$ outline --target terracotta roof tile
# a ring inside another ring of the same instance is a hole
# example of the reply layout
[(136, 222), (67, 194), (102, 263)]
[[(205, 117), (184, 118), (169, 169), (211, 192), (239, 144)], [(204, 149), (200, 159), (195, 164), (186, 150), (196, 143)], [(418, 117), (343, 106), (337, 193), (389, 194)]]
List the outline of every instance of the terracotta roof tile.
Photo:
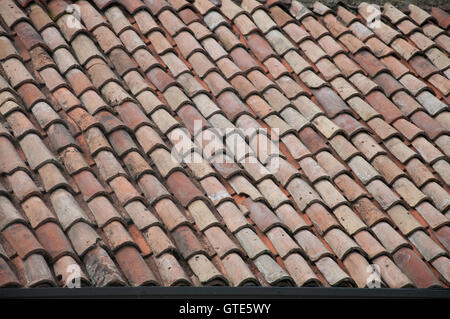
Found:
[(352, 278), (347, 275), (334, 260), (329, 257), (324, 257), (317, 262), (316, 265), (327, 281), (328, 284), (332, 286), (347, 286), (349, 285), (354, 286), (355, 284)]
[(243, 256), (243, 252), (226, 234), (221, 228), (217, 227), (211, 227), (205, 231), (205, 235), (208, 239), (220, 258), (222, 259), (230, 254), (236, 253), (241, 256)]
[(59, 226), (54, 223), (50, 222), (36, 228), (36, 235), (40, 243), (41, 243), (53, 260), (57, 260), (64, 255), (69, 256), (76, 256), (69, 241)]
[(356, 37), (362, 41), (366, 41), (370, 39), (373, 39), (375, 35), (374, 34), (370, 29), (360, 22), (356, 21), (353, 23), (348, 27)]
[(380, 209), (371, 201), (367, 198), (363, 197), (361, 198), (355, 202), (354, 206), (356, 210), (360, 215), (364, 222), (369, 226), (371, 226), (381, 221), (386, 220), (386, 217)]
[(449, 231), (449, 227), (447, 226), (445, 226), (441, 228), (434, 233), (438, 238), (439, 242), (448, 250), (449, 244), (447, 237)]
[[(355, 74), (359, 72), (361, 72), (361, 68), (359, 67), (357, 63), (352, 60), (347, 56), (345, 54), (341, 53), (342, 54), (337, 54), (333, 59), (333, 60), (341, 71), (342, 72), (343, 72), (345, 76), (350, 77)], [(361, 51), (359, 52), (363, 52), (365, 51)]]
[[(401, 177), (405, 177), (406, 175), (393, 161), (386, 156), (382, 155), (378, 156), (377, 156), (373, 159), (372, 164), (383, 176), (389, 184), (391, 184)], [(408, 164), (415, 160), (417, 159), (412, 159)]]
[(35, 195), (40, 196), (40, 192), (38, 188), (34, 182), (26, 172), (22, 171), (16, 171), (8, 177), (9, 182), (12, 186), (14, 194), (21, 202), (24, 201), (30, 197)]
[(133, 240), (131, 236), (120, 222), (116, 221), (112, 221), (112, 222), (103, 227), (103, 230), (106, 238), (110, 244), (110, 246), (115, 252), (125, 246), (134, 246), (136, 245)]
[(367, 267), (371, 267), (370, 266), (366, 259), (361, 255), (357, 253), (351, 253), (343, 262), (344, 266), (347, 268), (349, 273), (354, 279), (356, 283), (359, 288), (366, 287), (368, 280)]
[(431, 10), (431, 14), (438, 22), (438, 24), (443, 28), (447, 30), (450, 22), (449, 18), (450, 18), (448, 13), (447, 13), (443, 10), (437, 7), (433, 7)]
[(345, 174), (343, 174), (335, 178), (335, 183), (344, 194), (344, 195), (349, 201), (353, 202), (358, 199), (365, 196), (367, 194), (358, 184)]
[(115, 256), (119, 265), (123, 271), (129, 282), (131, 286), (152, 285), (157, 285), (158, 283), (154, 275), (146, 263), (137, 250), (133, 247), (126, 246), (122, 248), (117, 252)]
[(446, 211), (450, 205), (449, 204), (449, 198), (448, 194), (440, 185), (435, 182), (431, 182), (422, 188), (424, 189), (422, 189), (424, 193), (430, 197), (436, 208), (440, 210), (441, 211)]
[[(341, 114), (337, 116), (336, 116), (334, 120), (333, 120), (338, 126), (343, 128), (349, 137), (352, 138), (356, 135), (362, 132), (366, 132), (366, 128), (359, 122), (353, 117), (347, 114)], [(339, 106), (341, 106), (342, 104), (341, 110), (344, 111), (348, 110), (348, 109), (343, 102), (341, 103), (335, 103)]]
[(9, 125), (15, 136), (19, 139), (23, 138), (26, 134), (32, 133), (39, 134), (39, 133), (34, 127), (32, 124), (26, 117), (22, 112), (14, 112), (8, 116), (7, 120)]
[(9, 1), (9, 0), (2, 3), (2, 11), (6, 13), (4, 18), (5, 22), (9, 28), (11, 28), (20, 21), (24, 20), (27, 21), (28, 19), (25, 13), (19, 8), (15, 5), (14, 1)]
[(71, 192), (74, 192), (64, 176), (63, 176), (58, 168), (52, 163), (48, 163), (38, 169), (38, 172), (41, 177), (43, 185), (45, 191), (50, 192), (59, 188), (64, 188)]
[(189, 265), (193, 271), (197, 276), (201, 284), (208, 285), (229, 285), (225, 278), (208, 258), (203, 255), (198, 255), (194, 256), (187, 261)]
[(413, 231), (423, 228), (414, 217), (410, 214), (409, 214), (404, 206), (400, 205), (396, 205), (386, 211), (392, 219), (399, 227), (400, 231), (405, 235), (411, 234)]
[(333, 208), (333, 213), (341, 224), (345, 230), (348, 234), (353, 235), (367, 228), (363, 221), (356, 214), (349, 206), (345, 205), (341, 205), (334, 209)]
[(164, 254), (158, 258), (155, 258), (158, 269), (164, 285), (167, 286), (175, 286), (180, 285), (182, 286), (191, 285), (191, 281), (175, 257), (171, 254)]
[(292, 286), (292, 279), (284, 269), (280, 267), (278, 263), (268, 255), (264, 254), (255, 259), (254, 263), (258, 269), (262, 274), (264, 278), (270, 285), (279, 286)]
[(308, 230), (302, 230), (294, 236), (301, 248), (304, 250), (308, 257), (310, 259), (314, 262), (327, 256), (332, 256), (332, 254), (318, 238)]
[(449, 275), (448, 270), (448, 258), (446, 257), (441, 257), (432, 262), (432, 264), (438, 271), (446, 282), (448, 282)]
[(6, 78), (10, 81), (11, 86), (16, 89), (22, 85), (26, 83), (36, 83), (34, 79), (33, 79), (31, 75), (22, 63), (21, 61), (16, 58), (10, 58), (1, 63), (6, 74)]
[(163, 254), (176, 251), (176, 247), (166, 234), (160, 227), (156, 226), (152, 226), (147, 229), (142, 233), (151, 250), (155, 257), (158, 257)]
[[(84, 258), (86, 264), (86, 268), (89, 275), (93, 283), (97, 286), (118, 285), (122, 286), (125, 285), (125, 281), (115, 265), (105, 250), (99, 247), (97, 247), (88, 252)], [(98, 264), (100, 260), (102, 264)]]
[(325, 233), (332, 228), (339, 227), (339, 223), (337, 221), (321, 204), (315, 203), (305, 210), (308, 217), (321, 234)]
[(204, 254), (205, 251), (202, 245), (198, 239), (190, 228), (186, 226), (181, 226), (172, 231), (172, 236), (174, 241), (183, 257), (187, 260), (195, 255), (200, 254)]
[(50, 210), (42, 199), (37, 196), (33, 196), (28, 199), (24, 201), (22, 207), (32, 227), (35, 228), (44, 223), (50, 221), (57, 221), (54, 214)]
[(391, 259), (385, 256), (380, 256), (374, 260), (374, 263), (380, 267), (380, 271), (382, 274), (384, 282), (390, 287), (394, 288), (403, 287), (415, 287), (409, 279)]
[(27, 50), (29, 51), (34, 48), (38, 46), (41, 46), (45, 48), (46, 46), (44, 42), (37, 31), (36, 31), (30, 23), (26, 22), (20, 22), (13, 27), (13, 28), (22, 42), (26, 49)]
[[(438, 160), (433, 166), (433, 168), (445, 182), (448, 186), (449, 182), (448, 169), (448, 164), (447, 162), (443, 160)], [(448, 153), (447, 151), (446, 154)]]
[(223, 263), (230, 281), (234, 286), (254, 285), (258, 285), (258, 282), (248, 267), (240, 256), (234, 253), (232, 253), (224, 257), (222, 261)]

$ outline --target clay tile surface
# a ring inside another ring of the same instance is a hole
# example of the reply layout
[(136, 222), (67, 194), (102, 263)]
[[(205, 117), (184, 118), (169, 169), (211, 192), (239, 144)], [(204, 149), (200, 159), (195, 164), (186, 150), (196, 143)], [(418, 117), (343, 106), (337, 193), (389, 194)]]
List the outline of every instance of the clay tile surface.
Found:
[(66, 1), (4, 1), (0, 1), (0, 164), (0, 287), (67, 286), (68, 266), (81, 265), (80, 280), (87, 286), (195, 285), (264, 286), (367, 286), (367, 265), (378, 264), (383, 285), (390, 287), (448, 287), (450, 270), (449, 249), (450, 63), (448, 59), (450, 14), (441, 8), (425, 9), (411, 5), (407, 11), (386, 3), (381, 28), (371, 28), (366, 4), (358, 10), (337, 6), (330, 9), (319, 1), (308, 7), (298, 1), (213, 0), (77, 1), (81, 17), (71, 24)]

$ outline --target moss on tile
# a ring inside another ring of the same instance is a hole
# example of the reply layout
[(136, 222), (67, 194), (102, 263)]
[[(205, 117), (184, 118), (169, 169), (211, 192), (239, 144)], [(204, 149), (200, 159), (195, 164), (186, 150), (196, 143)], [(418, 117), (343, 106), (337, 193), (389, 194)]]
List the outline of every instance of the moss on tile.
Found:
[[(450, 5), (448, 0), (387, 0), (372, 0), (368, 1), (360, 0), (340, 0), (342, 1), (334, 0), (319, 0), (324, 4), (330, 7), (336, 6), (338, 2), (342, 2), (346, 4), (351, 8), (353, 7), (356, 9), (359, 4), (363, 2), (372, 3), (382, 5), (388, 2), (392, 4), (398, 8), (403, 11), (407, 9), (409, 4), (414, 4), (428, 11), (434, 6), (438, 6), (447, 11), (450, 9)], [(317, 0), (303, 0), (302, 3), (309, 6), (313, 4)]]

